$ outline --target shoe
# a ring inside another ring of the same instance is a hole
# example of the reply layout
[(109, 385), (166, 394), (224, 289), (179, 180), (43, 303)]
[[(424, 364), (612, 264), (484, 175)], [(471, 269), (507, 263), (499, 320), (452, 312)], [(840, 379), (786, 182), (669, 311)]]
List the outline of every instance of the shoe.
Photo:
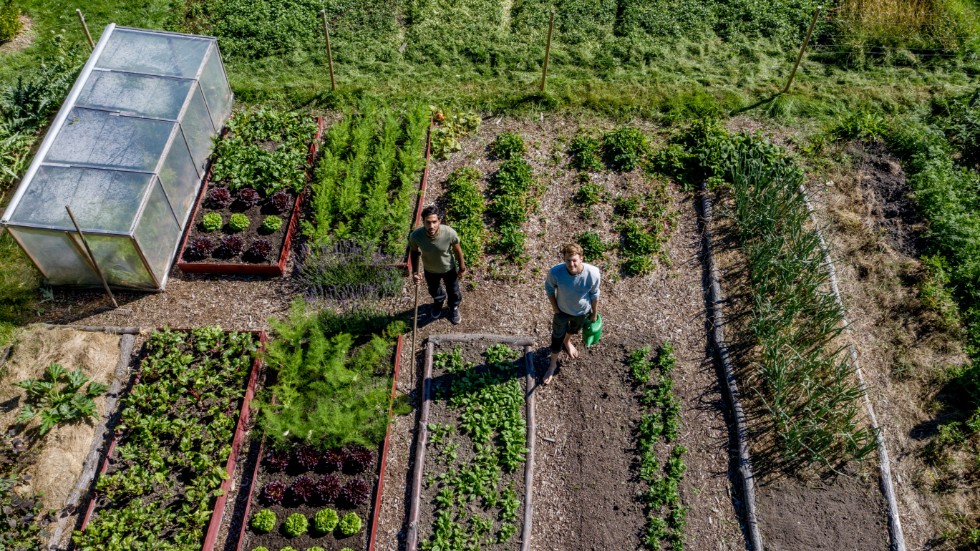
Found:
[(450, 321), (453, 325), (457, 325), (461, 323), (461, 316), (460, 311), (458, 306), (451, 311)]
[(430, 308), (430, 317), (432, 321), (437, 320), (443, 318), (443, 305), (439, 303), (433, 303)]

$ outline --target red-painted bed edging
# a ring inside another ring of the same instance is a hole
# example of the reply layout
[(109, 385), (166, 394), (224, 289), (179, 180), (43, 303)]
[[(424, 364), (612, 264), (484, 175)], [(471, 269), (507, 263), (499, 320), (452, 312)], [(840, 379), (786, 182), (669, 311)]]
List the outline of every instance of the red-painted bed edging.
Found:
[[(184, 261), (183, 254), (192, 230), (190, 224), (186, 230), (181, 245), (177, 265), (184, 273), (202, 273), (228, 275), (282, 276), (288, 259), (292, 240), (298, 224), (303, 198), (307, 194), (308, 188), (297, 195), (289, 221), (278, 261), (274, 264), (226, 263), (194, 262)], [(324, 125), (322, 117), (317, 116), (317, 130), (311, 143), (307, 161), (306, 177), (308, 182), (312, 178), (311, 169), (312, 163), (319, 148), (319, 141), (323, 133)], [(210, 182), (212, 171), (210, 167), (190, 218), (191, 224), (195, 220), (205, 198)]]
[[(368, 538), (368, 551), (374, 551), (381, 504), (382, 499), (387, 456), (391, 431), (394, 401), (397, 393), (397, 382), (400, 366), (400, 360), (404, 339), (400, 334), (396, 340), (391, 395), (388, 416), (388, 425), (379, 458), (379, 474), (375, 497), (370, 530)], [(258, 456), (251, 474), (249, 488), (249, 499), (247, 500), (235, 549), (241, 551), (243, 546), (253, 497), (264, 447), (264, 436), (258, 451)]]
[[(244, 430), (249, 418), (249, 408), (251, 400), (254, 396), (258, 373), (262, 362), (261, 355), (257, 354), (250, 371), (239, 417), (232, 441), (232, 449), (226, 465), (228, 477), (221, 485), (222, 495), (218, 496), (215, 504), (202, 547), (202, 551), (211, 551), (214, 547), (227, 499), (227, 494), (230, 486), (244, 434)], [(109, 460), (115, 447), (120, 434), (118, 430), (113, 433), (96, 477), (103, 475), (108, 468)], [(79, 530), (84, 531), (90, 521), (96, 505), (96, 496), (93, 491)], [(252, 332), (257, 335), (261, 344), (259, 351), (263, 349), (268, 339), (264, 331)], [(136, 373), (132, 387), (140, 383), (140, 372)]]

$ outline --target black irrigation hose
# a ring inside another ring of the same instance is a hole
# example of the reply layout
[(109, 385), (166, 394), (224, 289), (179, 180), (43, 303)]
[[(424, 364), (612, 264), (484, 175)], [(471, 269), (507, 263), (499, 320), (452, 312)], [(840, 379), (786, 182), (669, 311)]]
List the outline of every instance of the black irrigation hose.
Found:
[(752, 551), (760, 551), (764, 549), (756, 515), (754, 477), (748, 449), (746, 419), (741, 405), (733, 367), (728, 353), (727, 344), (724, 337), (724, 319), (722, 309), (722, 296), (717, 267), (712, 256), (711, 219), (711, 203), (706, 189), (706, 185), (703, 180), (700, 185), (699, 193), (701, 197), (701, 226), (703, 258), (707, 268), (709, 284), (706, 290), (711, 307), (710, 311), (712, 327), (709, 332), (715, 353), (724, 371), (723, 389), (732, 409), (738, 450), (738, 473), (742, 485), (747, 543)]
[[(847, 344), (851, 361), (858, 379), (872, 428), (875, 430), (877, 450), (879, 454), (880, 470), (879, 480), (881, 489), (888, 506), (888, 520), (891, 551), (906, 551), (906, 547), (891, 475), (890, 463), (883, 435), (883, 430), (879, 428), (873, 406), (868, 395), (864, 377), (858, 362), (858, 355), (852, 339)], [(836, 303), (842, 314), (842, 322), (847, 331), (851, 331), (850, 324), (846, 318), (844, 306), (838, 284), (836, 270), (830, 256), (829, 249), (817, 223), (814, 210), (810, 202), (805, 189), (801, 183), (800, 190), (819, 241), (824, 257), (824, 262), (829, 274), (830, 284)]]

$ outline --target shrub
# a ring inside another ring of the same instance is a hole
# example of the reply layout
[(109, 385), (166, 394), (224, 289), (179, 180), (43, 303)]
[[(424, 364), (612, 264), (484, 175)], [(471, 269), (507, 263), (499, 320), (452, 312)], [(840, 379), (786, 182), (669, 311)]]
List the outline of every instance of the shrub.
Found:
[(283, 221), (279, 216), (274, 215), (270, 215), (265, 217), (262, 223), (261, 227), (263, 231), (270, 233), (276, 232), (282, 227)]
[(569, 153), (571, 157), (571, 166), (577, 170), (598, 171), (603, 167), (600, 156), (601, 144), (599, 140), (593, 137), (583, 134), (579, 134), (572, 141), (569, 147)]
[(336, 501), (340, 494), (341, 488), (339, 480), (336, 476), (328, 474), (323, 476), (318, 482), (317, 487), (317, 493), (319, 498), (322, 503), (330, 503)]
[(280, 481), (272, 481), (265, 486), (262, 490), (261, 495), (263, 502), (270, 505), (277, 504), (281, 504), (286, 492), (286, 484)]
[(211, 232), (220, 229), (223, 224), (223, 220), (221, 214), (213, 212), (204, 215), (201, 224), (204, 231)]
[(603, 135), (602, 150), (603, 158), (606, 164), (610, 169), (618, 171), (630, 171), (637, 167), (644, 156), (647, 148), (647, 138), (637, 127), (625, 126)]
[(187, 256), (191, 259), (204, 259), (209, 257), (216, 247), (215, 241), (208, 237), (204, 236), (199, 236), (192, 239), (188, 247)]
[(208, 195), (208, 202), (211, 207), (220, 209), (230, 206), (234, 200), (232, 195), (229, 189), (225, 187), (214, 187), (209, 190)]
[(239, 255), (244, 249), (244, 240), (242, 237), (235, 235), (226, 235), (221, 238), (220, 252), (223, 256), (230, 257)]
[(593, 262), (603, 257), (606, 247), (601, 238), (596, 232), (588, 231), (579, 234), (576, 240), (582, 246), (584, 254), (584, 259)]
[(250, 226), (250, 221), (247, 215), (240, 213), (231, 214), (228, 224), (229, 229), (234, 232), (240, 232), (245, 230)]
[(338, 526), (342, 535), (349, 536), (356, 534), (362, 529), (362, 519), (355, 513), (352, 512), (345, 515), (339, 522)]
[(519, 134), (512, 132), (505, 132), (498, 135), (489, 147), (491, 155), (496, 159), (507, 160), (520, 157), (525, 153), (526, 149), (524, 142)]
[(271, 243), (267, 240), (263, 239), (257, 239), (251, 243), (244, 255), (247, 260), (251, 262), (264, 262), (269, 260), (273, 248)]
[(0, 5), (0, 43), (9, 41), (16, 37), (23, 27), (19, 19), (20, 11), (12, 0), (7, 0)]
[(336, 527), (339, 521), (339, 516), (336, 510), (326, 508), (317, 512), (314, 517), (313, 526), (314, 531), (321, 534), (331, 533)]
[(267, 508), (263, 510), (259, 511), (253, 515), (250, 526), (253, 530), (259, 533), (268, 533), (276, 526), (277, 518), (275, 513)]
[(281, 214), (288, 212), (292, 207), (294, 203), (293, 197), (289, 192), (282, 190), (273, 194), (270, 199), (270, 202), (275, 210)]
[(348, 508), (355, 508), (365, 503), (369, 499), (370, 489), (366, 483), (362, 480), (354, 478), (346, 483), (340, 491), (339, 502)]
[(238, 200), (245, 208), (250, 208), (258, 204), (261, 200), (261, 196), (259, 192), (252, 188), (243, 188), (238, 193)]
[(297, 537), (307, 532), (309, 525), (308, 519), (302, 513), (293, 513), (288, 517), (284, 523), (284, 532), (289, 537)]

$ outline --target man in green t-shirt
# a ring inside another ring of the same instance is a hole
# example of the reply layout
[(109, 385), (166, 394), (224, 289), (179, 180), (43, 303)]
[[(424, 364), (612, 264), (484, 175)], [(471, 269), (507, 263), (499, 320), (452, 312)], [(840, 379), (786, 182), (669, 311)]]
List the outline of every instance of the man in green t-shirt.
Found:
[(449, 226), (442, 224), (443, 212), (434, 204), (423, 209), (421, 215), (423, 226), (414, 230), (409, 236), (410, 254), (410, 267), (416, 284), (421, 282), (423, 274), (419, 272), (419, 257), (423, 261), (424, 277), (429, 293), (433, 299), (431, 310), (431, 317), (434, 321), (442, 316), (443, 303), (448, 299), (449, 319), (453, 325), (461, 323), (459, 307), (462, 298), (459, 285), (459, 278), (465, 274), (466, 268), (457, 232)]

